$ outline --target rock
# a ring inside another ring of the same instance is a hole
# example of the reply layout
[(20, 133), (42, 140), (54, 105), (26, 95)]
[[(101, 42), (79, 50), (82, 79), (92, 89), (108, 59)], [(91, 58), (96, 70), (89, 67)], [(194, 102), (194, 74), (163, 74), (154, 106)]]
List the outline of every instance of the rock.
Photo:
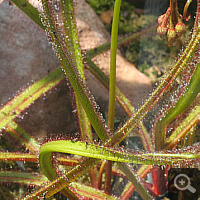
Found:
[(101, 15), (100, 14), (100, 19), (101, 19), (103, 23), (107, 24), (111, 24), (113, 17), (114, 10), (113, 12), (113, 10), (109, 10), (107, 11), (103, 11)]

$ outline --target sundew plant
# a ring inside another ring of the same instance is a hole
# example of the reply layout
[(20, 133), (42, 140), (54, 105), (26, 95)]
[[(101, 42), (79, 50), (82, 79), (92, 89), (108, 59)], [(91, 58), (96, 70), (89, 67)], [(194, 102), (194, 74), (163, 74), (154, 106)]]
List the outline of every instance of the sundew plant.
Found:
[[(98, 47), (83, 54), (79, 44), (74, 11), (75, 3), (71, 0), (41, 0), (44, 12), (40, 13), (25, 0), (11, 0), (15, 4), (47, 33), (48, 39), (60, 61), (61, 66), (17, 95), (0, 109), (0, 127), (17, 139), (28, 149), (28, 153), (18, 152), (0, 151), (0, 158), (1, 162), (16, 161), (23, 161), (29, 163), (39, 163), (39, 171), (24, 172), (2, 169), (0, 173), (0, 181), (4, 184), (11, 183), (29, 185), (34, 185), (35, 189), (21, 199), (52, 199), (55, 194), (62, 193), (62, 198), (75, 199), (129, 199), (135, 190), (145, 200), (153, 199), (166, 194), (168, 185), (168, 172), (170, 168), (192, 168), (199, 167), (200, 159), (200, 145), (197, 135), (197, 126), (200, 119), (200, 66), (199, 62), (200, 20), (200, 0), (197, 0), (195, 22), (192, 30), (179, 55), (161, 78), (152, 92), (140, 108), (135, 109), (125, 95), (116, 85), (116, 53), (118, 45), (125, 44), (127, 45), (141, 34), (141, 32), (118, 38), (118, 26), (121, 0), (115, 0), (114, 13), (112, 23), (111, 42)], [(45, 139), (44, 143), (40, 144), (25, 130), (20, 127), (14, 120), (23, 111), (44, 94), (66, 77), (74, 90), (77, 109), (77, 119), (81, 130), (75, 137), (57, 136)], [(157, 28), (153, 27), (146, 28), (145, 33), (150, 34), (157, 31), (161, 38), (167, 40), (168, 45), (173, 45), (186, 29), (183, 20), (189, 20), (187, 10), (192, 0), (187, 1), (182, 16), (179, 12), (177, 0), (170, 0), (170, 5), (166, 12), (158, 18)], [(109, 91), (109, 99), (108, 120), (105, 121), (85, 80), (84, 70), (86, 67)], [(110, 48), (110, 76), (109, 78), (90, 60), (95, 56), (102, 53)], [(121, 142), (134, 130), (144, 146), (141, 150), (133, 150), (124, 148)], [(116, 129), (114, 125), (115, 109), (115, 99), (118, 101), (127, 114), (127, 120)], [(124, 186), (118, 194), (113, 193), (113, 187), (117, 187), (117, 178), (123, 179)], [(147, 175), (152, 175), (152, 182), (148, 182)], [(84, 180), (83, 176), (88, 176), (88, 182)], [(180, 194), (177, 199), (182, 199)]]

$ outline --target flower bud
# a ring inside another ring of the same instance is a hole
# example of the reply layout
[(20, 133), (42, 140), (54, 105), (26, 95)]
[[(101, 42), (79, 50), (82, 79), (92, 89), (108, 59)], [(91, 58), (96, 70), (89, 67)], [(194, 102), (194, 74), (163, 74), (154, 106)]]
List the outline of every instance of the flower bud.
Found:
[(183, 34), (186, 29), (186, 27), (184, 23), (182, 22), (180, 22), (176, 24), (175, 28), (176, 34), (177, 32), (177, 37), (179, 37)]
[(176, 38), (176, 32), (174, 28), (169, 28), (167, 32), (167, 38), (169, 47), (170, 46), (172, 45)]
[(158, 23), (161, 24), (165, 18), (166, 16), (166, 14), (164, 14), (158, 17)]
[(157, 32), (162, 39), (166, 36), (167, 32), (167, 27), (165, 27), (162, 25), (160, 25), (159, 27), (158, 25)]

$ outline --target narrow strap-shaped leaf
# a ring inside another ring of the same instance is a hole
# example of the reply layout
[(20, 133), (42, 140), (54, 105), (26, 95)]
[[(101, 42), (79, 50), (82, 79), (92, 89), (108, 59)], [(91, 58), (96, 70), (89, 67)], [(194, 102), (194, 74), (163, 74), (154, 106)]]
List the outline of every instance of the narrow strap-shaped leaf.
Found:
[(200, 82), (200, 63), (198, 63), (194, 71), (190, 81), (184, 95), (181, 95), (179, 99), (175, 102), (175, 104), (168, 109), (166, 114), (160, 118), (156, 125), (155, 130), (155, 144), (156, 150), (160, 150), (163, 149), (164, 145), (165, 131), (166, 126), (174, 119), (188, 108), (193, 102), (200, 91), (200, 86), (199, 88)]
[(44, 183), (48, 181), (47, 177), (46, 177), (43, 175), (36, 173), (21, 172), (11, 171), (0, 171), (0, 182), (18, 183), (22, 184), (31, 185), (40, 186), (44, 184)]
[(115, 200), (119, 198), (115, 197), (114, 197), (110, 195), (108, 195), (101, 191), (91, 187), (81, 184), (74, 182), (73, 181), (70, 185), (71, 188), (72, 186), (74, 191), (82, 196), (86, 197), (87, 198), (98, 200), (106, 200), (104, 199), (111, 200)]
[[(11, 171), (0, 171), (0, 182), (3, 183), (3, 182), (8, 183), (6, 182), (12, 183), (16, 183), (21, 184), (38, 186), (42, 186), (48, 182), (48, 180), (46, 176), (36, 173), (19, 172)], [(71, 189), (76, 193), (82, 196), (88, 197), (99, 200), (102, 200), (106, 198), (106, 199), (111, 200), (117, 199), (117, 198), (106, 194), (101, 191), (91, 187), (85, 186), (85, 185), (74, 182), (73, 181), (70, 185), (70, 189)]]
[[(62, 176), (53, 181), (47, 185), (45, 187), (26, 197), (24, 199), (28, 200), (36, 199), (44, 194), (47, 194), (47, 196), (51, 196), (59, 191), (63, 188), (67, 186), (72, 181), (77, 178), (81, 176), (90, 168), (99, 162), (97, 159), (90, 158), (86, 158), (78, 165), (68, 172)], [(160, 164), (164, 165), (164, 164), (168, 165), (171, 164), (180, 166), (181, 163), (187, 164), (187, 162), (194, 161), (193, 159), (199, 159), (200, 155), (200, 154), (193, 155), (189, 154), (183, 154), (181, 155), (178, 151), (177, 154), (157, 154), (153, 153), (149, 154), (150, 157), (146, 156), (151, 160), (153, 157), (155, 160), (151, 163), (155, 164), (158, 163), (160, 166)], [(53, 151), (57, 151), (61, 148), (56, 144), (55, 145), (55, 149), (50, 147), (50, 145), (47, 146), (42, 153), (42, 157), (40, 157), (40, 159), (41, 167), (45, 170), (44, 172), (47, 177), (51, 177), (54, 172), (52, 174), (52, 169), (53, 171), (55, 170), (52, 164), (51, 160), (51, 156)], [(86, 149), (90, 144), (84, 143), (80, 146)], [(192, 152), (194, 153), (198, 153), (199, 148), (199, 144), (197, 144), (195, 148), (197, 152)], [(67, 146), (62, 144), (61, 146), (65, 148), (67, 148)], [(143, 162), (145, 162), (147, 158), (143, 158)], [(99, 156), (100, 160), (104, 156)], [(182, 150), (181, 148), (180, 151), (186, 151), (186, 149)], [(122, 160), (125, 161), (125, 160), (122, 155)], [(187, 149), (188, 153), (191, 149)], [(91, 156), (91, 152), (87, 154)], [(126, 161), (130, 162), (130, 158)], [(76, 152), (77, 154), (77, 149), (75, 146)], [(107, 155), (106, 154), (106, 159), (108, 159)], [(74, 150), (70, 150), (71, 153)], [(156, 161), (155, 163), (156, 157), (157, 159), (157, 163)], [(102, 149), (101, 153), (104, 151)], [(53, 141), (56, 142), (60, 142), (58, 141)], [(115, 158), (113, 157), (112, 161)], [(67, 142), (67, 141), (63, 141), (63, 142)], [(68, 141), (70, 143), (72, 141)], [(108, 152), (107, 148), (106, 151)], [(80, 153), (79, 149), (78, 152)], [(165, 159), (162, 158), (165, 157)], [(119, 161), (118, 158), (117, 161)], [(187, 158), (188, 160), (185, 159)]]
[(55, 50), (62, 64), (64, 70), (76, 94), (81, 102), (82, 105), (86, 113), (89, 118), (92, 125), (99, 136), (102, 140), (106, 140), (108, 137), (108, 131), (103, 120), (101, 115), (98, 111), (93, 108), (97, 107), (96, 103), (83, 82), (81, 81), (83, 81), (79, 76), (78, 70), (75, 61), (66, 47), (66, 42), (63, 37), (62, 33), (57, 25), (56, 20), (52, 20), (56, 17), (54, 14), (54, 9), (51, 1), (47, 0), (42, 0), (44, 13), (44, 19), (43, 17), (44, 22), (47, 27), (47, 31), (50, 37), (53, 44)]
[(77, 109), (80, 128), (81, 132), (82, 140), (84, 141), (88, 141), (92, 142), (93, 137), (92, 136), (92, 131), (90, 122), (88, 117), (87, 116), (87, 115), (82, 105), (80, 100), (78, 98), (76, 94), (76, 103)]
[(49, 74), (48, 75), (37, 82), (33, 84), (13, 98), (11, 101), (7, 102), (0, 111), (0, 129), (5, 128), (6, 124), (7, 124), (17, 116), (26, 108), (29, 106), (37, 99), (43, 94), (45, 93), (61, 81), (64, 77), (64, 75), (60, 67), (54, 71)]
[[(200, 153), (199, 155), (200, 148), (198, 143), (195, 148), (197, 150), (191, 154), (187, 153), (191, 149), (183, 150), (187, 152), (180, 155), (178, 151), (177, 154), (168, 152), (169, 153), (144, 153), (140, 152), (133, 154), (127, 153), (123, 151), (121, 152), (104, 147), (101, 147), (93, 144), (89, 144), (81, 142), (75, 142), (63, 140), (64, 141), (54, 141), (44, 144), (41, 149), (39, 159), (41, 168), (46, 176), (51, 177), (56, 173), (51, 160), (52, 152), (58, 152), (67, 153), (89, 157), (93, 157), (85, 159), (81, 164), (74, 168), (66, 174), (61, 177), (57, 178), (54, 182), (50, 183), (47, 187), (40, 190), (35, 193), (29, 198), (26, 199), (32, 199), (36, 195), (40, 195), (47, 191), (48, 191), (50, 196), (60, 190), (59, 187), (62, 188), (67, 186), (70, 182), (79, 177), (86, 171), (88, 167), (91, 167), (99, 161), (93, 159), (93, 158), (110, 160), (112, 161), (132, 163), (148, 164), (169, 165), (175, 166), (178, 165), (184, 165), (182, 166), (189, 164), (192, 159), (194, 164), (194, 159), (200, 159)], [(183, 151), (181, 148), (179, 152)], [(52, 190), (53, 187), (56, 190)]]
[(192, 110), (188, 117), (182, 122), (170, 136), (168, 140), (165, 143), (165, 149), (169, 149), (174, 147), (183, 137), (185, 137), (189, 130), (196, 124), (200, 121), (200, 106), (197, 106), (196, 108)]
[[(29, 162), (38, 163), (38, 156), (37, 154), (21, 153), (4, 152), (0, 152), (0, 160), (5, 161), (20, 161)], [(57, 157), (58, 164), (69, 166), (74, 166), (78, 165), (80, 161), (76, 159), (67, 158), (61, 157)]]
[[(50, 197), (60, 191), (64, 188), (66, 187), (77, 178), (81, 177), (84, 173), (88, 172), (88, 169), (92, 167), (99, 162), (99, 160), (91, 158), (86, 158), (88, 159), (83, 159), (83, 161), (78, 165), (71, 170), (66, 173), (50, 183), (46, 184), (45, 187), (42, 188), (32, 194), (28, 195), (22, 199), (27, 200), (36, 200), (40, 197), (43, 197), (45, 194), (47, 198)], [(47, 170), (49, 173), (50, 174), (45, 174), (48, 178), (52, 176), (52, 173), (50, 169), (54, 170), (53, 166), (51, 164), (51, 154), (46, 154), (48, 163), (46, 163)]]
[[(196, 145), (196, 150), (195, 154), (188, 154), (186, 151), (186, 154), (179, 154), (179, 152), (176, 154), (167, 152), (167, 154), (163, 153), (141, 153), (130, 155), (130, 153), (125, 153), (103, 147), (100, 147), (96, 145), (81, 142), (63, 141), (54, 141), (47, 143), (42, 146), (39, 159), (40, 161), (41, 168), (46, 176), (51, 179), (50, 177), (56, 176), (56, 172), (52, 164), (51, 157), (53, 152), (59, 152), (66, 153), (66, 152), (78, 155), (90, 157), (94, 157), (98, 159), (103, 159), (115, 161), (120, 162), (147, 164), (170, 165), (174, 166), (179, 165), (187, 165), (191, 160), (200, 158), (199, 149), (199, 144)], [(92, 158), (88, 158), (83, 160), (84, 161), (72, 169), (72, 170), (48, 184), (46, 187), (39, 190), (32, 195), (24, 199), (36, 199), (38, 195), (42, 195), (43, 193), (47, 193), (47, 196), (50, 196), (61, 190), (63, 188), (67, 186), (70, 182), (79, 177), (83, 174), (90, 168), (94, 165), (98, 163), (98, 160)], [(184, 151), (181, 148), (180, 151)], [(190, 150), (188, 148), (188, 153)]]
[[(132, 194), (135, 190), (135, 189), (134, 185), (130, 182), (128, 182), (126, 186), (124, 188), (122, 193), (121, 194), (120, 199), (122, 200), (129, 199)], [(141, 179), (145, 177), (147, 177), (145, 176), (149, 173), (153, 166), (150, 165), (146, 166), (148, 165), (143, 165), (138, 169), (137, 174)]]
[(141, 184), (141, 182), (139, 178), (135, 178), (137, 177), (133, 175), (132, 168), (131, 170), (129, 166), (129, 168), (127, 167), (126, 167), (125, 163), (118, 163), (119, 166), (122, 171), (123, 169), (123, 173), (124, 171), (127, 177), (128, 176), (129, 179), (134, 186), (137, 191), (140, 195), (143, 200), (150, 200), (154, 198), (151, 198), (147, 191), (145, 189)]
[[(196, 120), (192, 120), (192, 123), (196, 123), (194, 124), (193, 125), (188, 131), (185, 138), (184, 139), (184, 146), (188, 147), (186, 146), (192, 146), (195, 142), (196, 131), (197, 125), (200, 120), (200, 118), (199, 119), (195, 121)], [(200, 115), (198, 116), (200, 117)]]
[[(4, 152), (0, 152), (0, 160), (7, 161), (9, 160), (14, 161), (22, 161), (38, 163), (38, 155), (33, 155), (26, 153), (28, 154), (11, 153)], [(67, 197), (70, 199), (79, 199), (74, 195), (75, 194), (70, 191), (72, 190), (70, 190), (66, 187), (67, 185), (65, 187), (60, 189), (61, 190), (57, 190), (57, 187), (56, 190), (57, 192), (60, 191)], [(55, 175), (52, 177), (56, 177), (56, 173), (54, 169), (54, 167), (52, 171), (55, 172), (51, 175)], [(33, 195), (35, 199), (38, 199), (36, 193), (36, 196)], [(56, 193), (55, 191), (54, 195)], [(49, 176), (48, 178), (50, 179)], [(44, 189), (46, 189), (45, 187)], [(43, 193), (42, 195), (44, 195)], [(63, 180), (62, 181), (63, 183)]]
[[(56, 152), (67, 153), (77, 155), (94, 158), (99, 159), (111, 160), (111, 161), (131, 163), (140, 164), (150, 165), (154, 164), (160, 165), (161, 163), (164, 165), (169, 164), (167, 165), (184, 164), (190, 162), (190, 159), (199, 159), (200, 157), (199, 151), (200, 149), (199, 143), (196, 148), (196, 153), (192, 154), (188, 153), (187, 154), (169, 153), (167, 154), (163, 152), (159, 153), (130, 152), (123, 150), (114, 150), (107, 147), (100, 146), (92, 144), (86, 144), (83, 142), (77, 141), (79, 142), (75, 142), (64, 140), (54, 141), (45, 144), (41, 147), (39, 159), (41, 168), (47, 176), (53, 170), (46, 165), (49, 165), (49, 156), (51, 156), (52, 152)], [(49, 172), (47, 168), (49, 168)]]
[(66, 47), (71, 55), (72, 59), (75, 63), (81, 78), (85, 81), (85, 78), (84, 74), (82, 57), (77, 30), (75, 17), (74, 13), (73, 0), (63, 0), (65, 1), (60, 1), (60, 7), (57, 8), (60, 9), (59, 15), (61, 13), (62, 14), (62, 18), (60, 20), (60, 15), (58, 18), (64, 28), (64, 29), (62, 32), (65, 39), (65, 41)]
[[(83, 81), (84, 84), (85, 80), (84, 69), (83, 65), (81, 49), (80, 48), (78, 35), (77, 31), (75, 18), (73, 4), (73, 0), (66, 0), (64, 1), (59, 1), (61, 2), (57, 4), (57, 9), (55, 11), (55, 15), (57, 12), (57, 18), (56, 18), (58, 25), (59, 25), (65, 39), (66, 48), (67, 48), (72, 58), (75, 62), (76, 67), (77, 67), (79, 76)], [(77, 96), (76, 91), (75, 92), (77, 111), (82, 138), (83, 140), (87, 140), (92, 141), (92, 132), (90, 122), (83, 108), (80, 100)]]
[(40, 145), (39, 144), (34, 138), (30, 135), (21, 127), (15, 122), (13, 121), (11, 121), (6, 125), (5, 130), (14, 137), (18, 139), (21, 143), (21, 144), (26, 146), (33, 154), (39, 152)]
[(32, 154), (25, 153), (21, 154), (23, 153), (16, 153), (4, 152), (0, 152), (0, 160), (7, 161), (23, 161), (37, 163), (38, 161), (38, 155), (36, 154), (30, 155)]
[(38, 10), (31, 5), (27, 0), (10, 0), (17, 6), (27, 15), (40, 27), (43, 29), (44, 29), (44, 27), (39, 17), (40, 14)]

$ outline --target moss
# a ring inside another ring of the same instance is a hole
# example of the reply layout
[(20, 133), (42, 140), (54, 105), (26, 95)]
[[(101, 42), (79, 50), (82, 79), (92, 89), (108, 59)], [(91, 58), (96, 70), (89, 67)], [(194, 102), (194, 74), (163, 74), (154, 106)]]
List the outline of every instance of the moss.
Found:
[(114, 2), (116, 1), (112, 0), (108, 0), (110, 1), (104, 0), (99, 0), (101, 1), (97, 0), (86, 0), (86, 3), (87, 1), (90, 5), (99, 16), (103, 11), (108, 10), (110, 10), (114, 8)]

